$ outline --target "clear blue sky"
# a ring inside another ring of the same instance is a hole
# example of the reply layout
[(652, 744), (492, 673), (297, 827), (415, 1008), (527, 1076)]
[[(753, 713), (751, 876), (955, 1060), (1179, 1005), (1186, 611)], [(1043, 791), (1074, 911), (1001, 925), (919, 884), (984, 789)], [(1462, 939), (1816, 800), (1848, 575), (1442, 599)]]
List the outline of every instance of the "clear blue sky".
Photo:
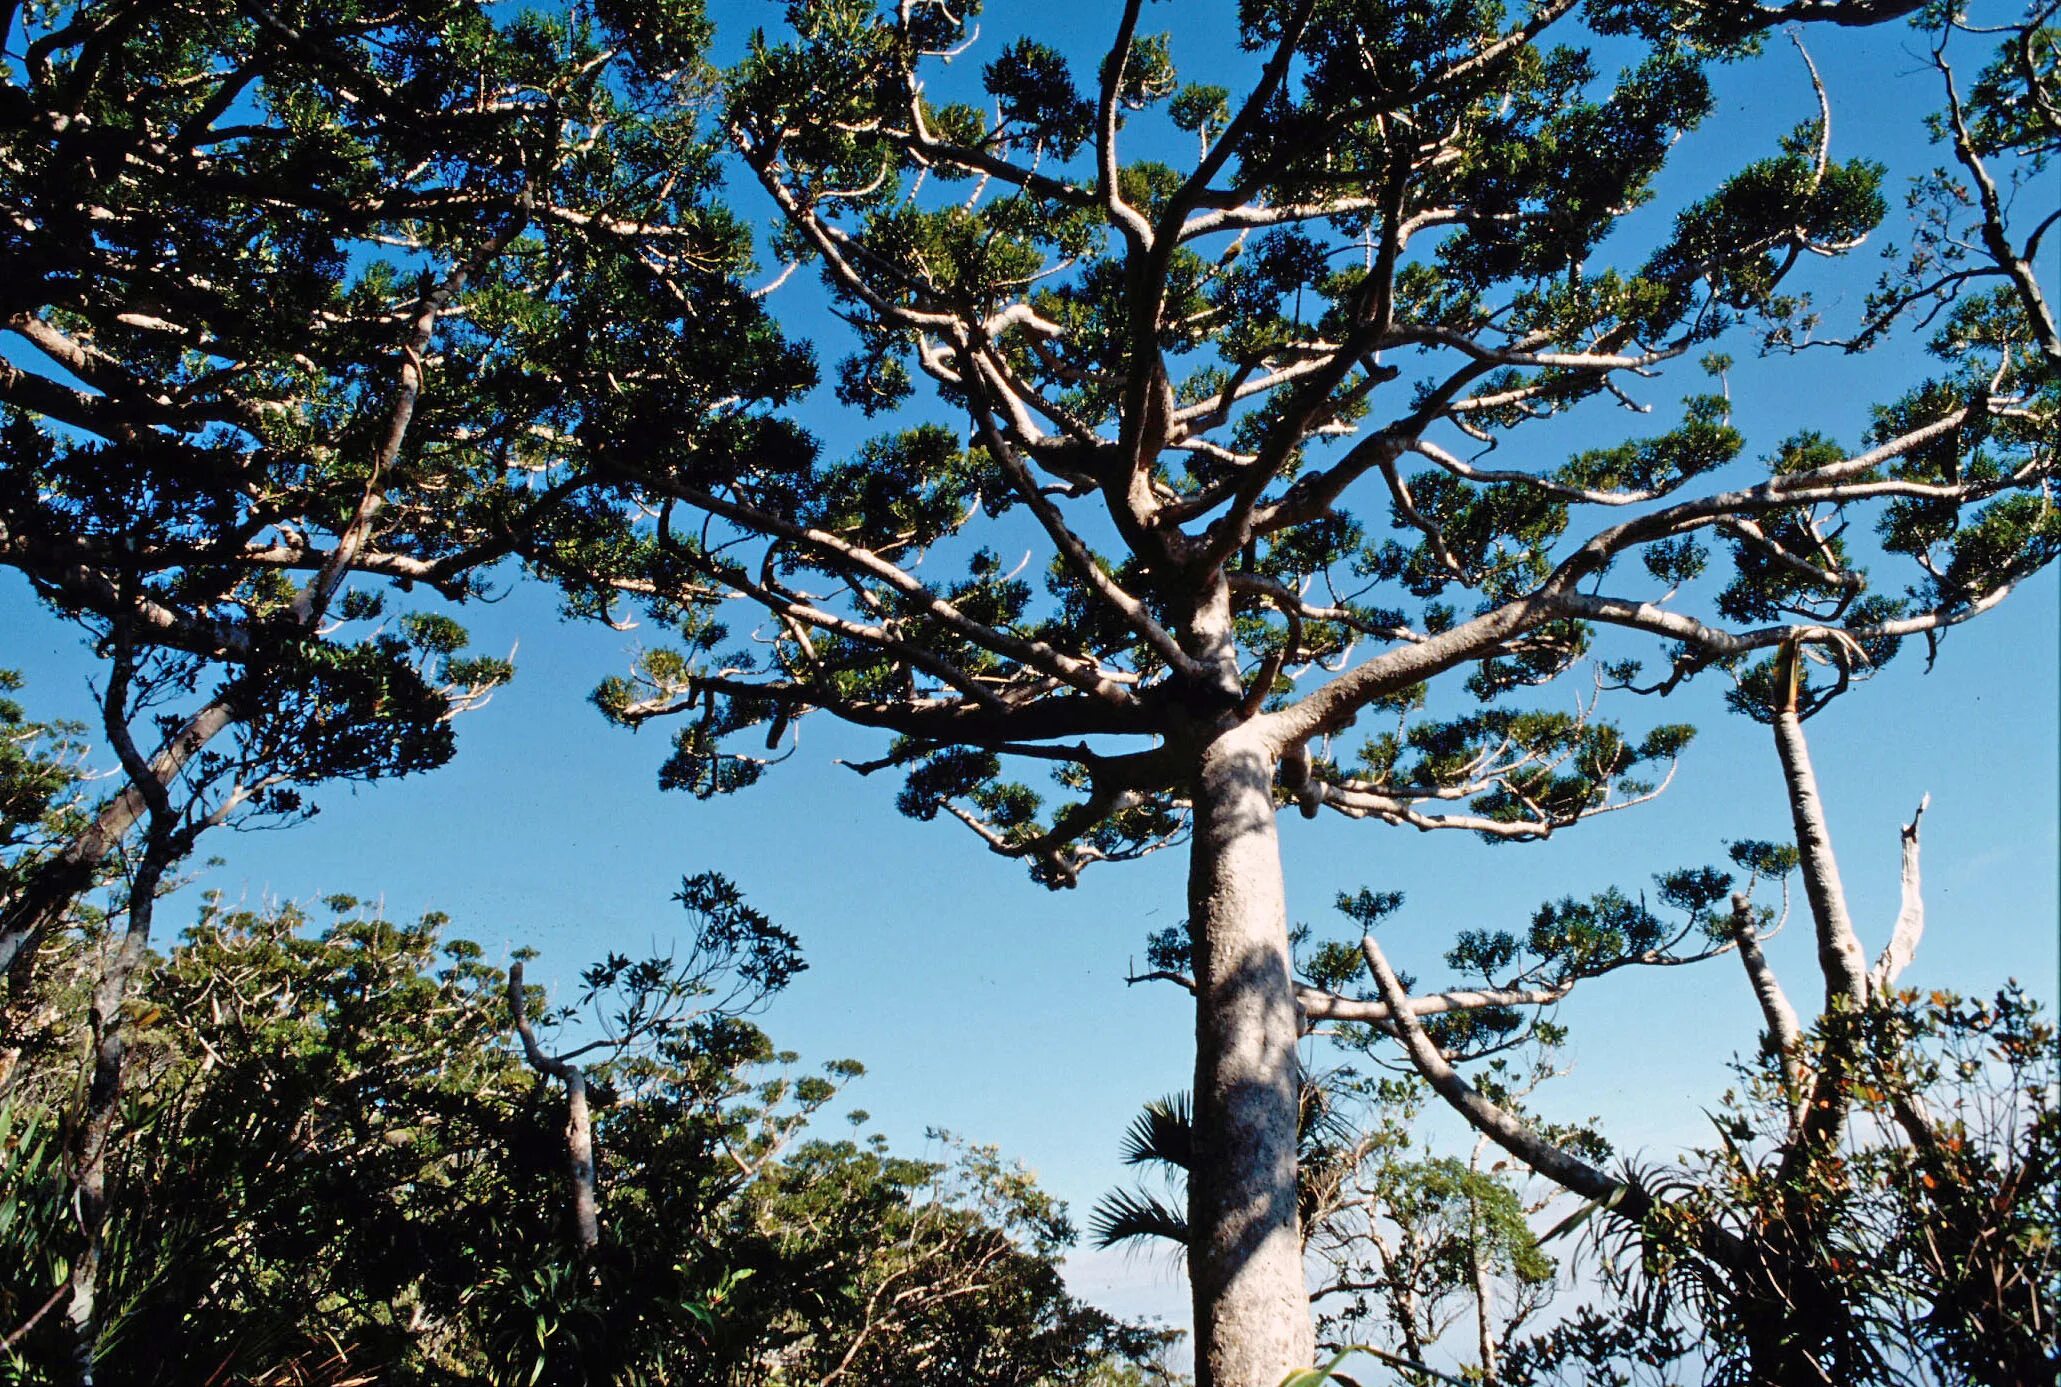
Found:
[[(764, 1019), (776, 1040), (815, 1061), (851, 1055), (871, 1071), (848, 1094), (901, 1149), (918, 1150), (926, 1127), (942, 1126), (1020, 1157), (1079, 1212), (1127, 1174), (1115, 1159), (1119, 1133), (1142, 1101), (1187, 1084), (1193, 1022), (1184, 994), (1122, 981), (1146, 934), (1182, 917), (1183, 856), (1091, 870), (1077, 891), (1048, 894), (951, 823), (916, 824), (895, 814), (893, 778), (860, 779), (833, 760), (878, 753), (873, 736), (809, 718), (796, 756), (744, 795), (706, 805), (655, 789), (668, 730), (631, 734), (607, 727), (585, 699), (600, 677), (619, 671), (640, 636), (560, 623), (550, 600), (518, 585), (503, 602), (458, 613), (490, 654), (520, 643), (517, 681), (462, 725), (455, 764), (407, 782), (323, 793), (320, 818), (291, 832), (216, 836), (203, 849), (226, 859), (204, 882), (238, 900), (380, 894), (395, 915), (439, 908), (495, 955), (526, 944), (543, 951), (534, 976), (565, 982), (601, 952), (667, 944), (678, 918), (668, 898), (683, 873), (716, 867), (803, 939), (811, 966)], [(1864, 937), (1879, 945), (1896, 910), (1897, 823), (1930, 791), (1924, 848), (1930, 927), (1911, 982), (1976, 991), (2015, 974), (2051, 1004), (2056, 994), (2057, 668), (2061, 607), (2051, 570), (1991, 616), (1953, 633), (1929, 677), (1916, 650), (1808, 726), (1847, 883)], [(1390, 935), (1399, 966), (1430, 976), (1455, 929), (1520, 925), (1540, 900), (1721, 858), (1724, 839), (1789, 836), (1767, 731), (1726, 714), (1709, 682), (1665, 703), (1625, 708), (1628, 724), (1689, 720), (1704, 730), (1660, 803), (1581, 826), (1545, 845), (1489, 847), (1466, 835), (1283, 819), (1292, 914), (1326, 928), (1334, 894), (1366, 885), (1409, 893)], [(1694, 969), (1604, 980), (1565, 1006), (1576, 1070), (1545, 1105), (1565, 1118), (1600, 1112), (1623, 1146), (1661, 1152), (1698, 1136), (1731, 1054), (1751, 1047), (1757, 1021), (1741, 970), (1728, 958)], [(1904, 30), (1857, 36), (1820, 30), (1809, 35), (1835, 101), (1835, 153), (1875, 152), (1901, 171), (1938, 161), (1917, 124), (1933, 93)], [(1909, 353), (1759, 362), (1742, 348), (1732, 389), (1753, 456), (1804, 426), (1856, 440), (1869, 403), (1919, 370)], [(1813, 113), (1794, 51), (1777, 44), (1760, 63), (1725, 74), (1721, 115), (1682, 149), (1662, 192), (1682, 196)], [(11, 576), (0, 584), (0, 665), (26, 672), (35, 714), (83, 716), (91, 662), (73, 630), (41, 613)], [(1086, 1258), (1078, 1284), (1113, 1308), (1185, 1318), (1185, 1296), (1163, 1262)], [(1027, 27), (1043, 27), (1090, 72), (1103, 6), (991, 6), (984, 51)], [(1226, 5), (1152, 6), (1147, 27), (1206, 31), (1221, 48)], [(1813, 974), (1801, 931), (1778, 941), (1774, 959), (1800, 994)], [(810, 421), (834, 449), (862, 436), (825, 401)], [(717, 5), (731, 47), (737, 22), (775, 22), (775, 6)], [(1831, 316), (1856, 308), (1873, 266), (1851, 265)], [(775, 300), (807, 330), (814, 287), (797, 281)], [(1656, 391), (1656, 425), (1691, 383), (1668, 381)]]

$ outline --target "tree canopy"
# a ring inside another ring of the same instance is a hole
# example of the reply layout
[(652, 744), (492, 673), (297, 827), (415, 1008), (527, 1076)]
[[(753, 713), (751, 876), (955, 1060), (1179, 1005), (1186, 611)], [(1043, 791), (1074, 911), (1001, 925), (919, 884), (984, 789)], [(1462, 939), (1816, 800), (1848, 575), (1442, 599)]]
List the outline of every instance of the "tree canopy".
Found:
[[(1739, 948), (1711, 874), (1660, 881), (1690, 925), (1675, 933), (1621, 893), (1549, 906), (1529, 940), (1459, 938), (1466, 987), (1423, 999), (1364, 947), (1379, 997), (1345, 995), (1360, 961), (1334, 953), (1298, 984), (1276, 825), (1286, 808), (1511, 843), (1544, 838), (1658, 794), (1694, 733), (1680, 722), (1616, 722), (1636, 698), (1713, 680), (1798, 763), (1802, 721), (1918, 641), (1928, 656), (2061, 552), (2054, 483), (2061, 334), (2036, 267), (2055, 220), (2012, 197), (2055, 153), (2052, 4), (1992, 28), (1902, 0), (1541, 0), (1535, 4), (1242, 0), (1229, 43), (1151, 28), (1143, 0), (1112, 7), (1106, 36), (983, 33), (977, 3), (797, 0), (718, 68), (699, 4), (628, 0), (550, 9), (442, 1), (0, 3), (0, 559), (97, 643), (96, 729), (120, 759), (123, 788), (86, 813), (59, 732), (24, 729), (0, 912), (9, 1052), (63, 1028), (60, 924), (119, 926), (81, 988), (89, 1072), (66, 1146), (87, 1252), (70, 1271), (79, 1344), (93, 1343), (133, 991), (149, 970), (153, 901), (210, 829), (306, 815), (310, 786), (426, 771), (453, 755), (450, 719), (510, 676), (449, 614), (521, 570), (550, 582), (572, 614), (665, 632), (594, 696), (610, 718), (677, 728), (660, 783), (708, 798), (752, 785), (817, 712), (885, 734), (861, 772), (899, 774), (904, 813), (951, 818), (1055, 888), (1093, 864), (1185, 849), (1189, 915), (1154, 964), (1195, 994), (1197, 1051), (1184, 1223), (1205, 1387), (1267, 1387), (1313, 1360), (1297, 1174), (1308, 1028), (1371, 1007), (1427, 1076), (1599, 972)], [(1949, 164), (1913, 189), (1916, 233), (1867, 295), (1846, 261), (1888, 215), (1888, 172), (1836, 131), (1815, 35), (1911, 18), (1933, 48)], [(1730, 389), (1731, 352), (1869, 351), (1913, 332), (1932, 360), (1879, 390), (1848, 435), (1743, 428)], [(1676, 152), (1716, 118), (1713, 76), (1795, 23), (1797, 126), (1685, 169)], [(533, 1082), (564, 1089), (577, 1242), (596, 1242), (595, 1079), (538, 1027), (521, 977), (499, 979)], [(1834, 991), (1870, 995), (1808, 812), (1797, 841)], [(824, 322), (851, 345), (832, 373), (835, 429), (797, 423)], [(1369, 927), (1395, 903), (1369, 894), (1352, 911)]]
[[(505, 660), (464, 655), (465, 632), (441, 607), (488, 592), (486, 569), (539, 532), (563, 552), (587, 543), (600, 472), (590, 448), (664, 420), (674, 435), (710, 450), (755, 449), (785, 432), (759, 412), (812, 380), (807, 351), (783, 341), (734, 277), (750, 260), (750, 234), (714, 199), (715, 155), (690, 101), (654, 87), (660, 70), (687, 81), (708, 26), (687, 10), (580, 20), (437, 0), (398, 6), (108, 3), (0, 8), (8, 55), (0, 88), (1, 329), (13, 345), (0, 365), (0, 556), (52, 607), (173, 682), (137, 739), (159, 782), (174, 783), (214, 738), (234, 729), (265, 768), (230, 778), (248, 795), (254, 779), (378, 778), (440, 765), (453, 749), (448, 717), (508, 677)], [(141, 786), (118, 798), (45, 874), (7, 899), (0, 964), (37, 938), (145, 811)]]
[[(310, 916), (295, 908), (237, 911), (213, 903), (138, 984), (92, 1356), (101, 1383), (257, 1381), (528, 1384), (962, 1381), (981, 1384), (1140, 1383), (1167, 1335), (1108, 1317), (1067, 1294), (1055, 1262), (1074, 1235), (1063, 1208), (993, 1150), (943, 1136), (920, 1158), (892, 1152), (880, 1136), (829, 1137), (805, 1127), (862, 1068), (849, 1060), (812, 1068), (776, 1046), (750, 1015), (800, 962), (792, 941), (735, 939), (752, 914), (719, 876), (687, 883), (693, 950), (674, 959), (604, 959), (575, 1001), (553, 1008), (532, 988), (548, 1032), (617, 1038), (593, 1048), (602, 1238), (583, 1247), (562, 1173), (564, 1103), (512, 1044), (506, 975), (438, 917), (398, 923), (341, 894)], [(25, 1065), (0, 1104), (0, 1317), (8, 1324), (10, 1381), (68, 1382), (73, 1351), (63, 1314), (34, 1315), (66, 1287), (70, 1184), (58, 1133), (75, 1080), (68, 1052)], [(640, 1030), (624, 1018), (657, 1011), (664, 1024)]]
[[(1951, 202), (1842, 342), (1859, 351), (1914, 317), (1931, 327), (1932, 374), (1884, 392), (1858, 436), (1747, 436), (1734, 424), (1723, 347), (1742, 341), (1801, 351), (1825, 334), (1798, 272), (1861, 246), (1888, 210), (1882, 166), (1842, 150), (1809, 54), (1796, 64), (1798, 98), (1814, 116), (1664, 204), (1655, 192), (1671, 151), (1712, 115), (1712, 67), (1755, 53), (1778, 21), (1879, 22), (1908, 7), (1794, 6), (1243, 4), (1237, 89), (1182, 80), (1178, 58), (1200, 35), (1148, 33), (1142, 3), (1123, 5), (1082, 77), (1048, 35), (979, 34), (968, 6), (798, 3), (729, 70), (717, 126), (775, 211), (779, 253), (811, 266), (858, 346), (836, 369), (837, 396), (855, 417), (924, 406), (920, 422), (796, 455), (711, 458), (663, 444), (631, 465), (653, 519), (600, 582), (660, 613), (725, 598), (764, 614), (747, 646), (699, 611), (597, 698), (620, 721), (684, 720), (662, 782), (708, 796), (751, 784), (801, 716), (818, 711), (894, 734), (866, 770), (900, 770), (905, 813), (954, 818), (1047, 883), (1185, 841), (1199, 1044), (1190, 1251), (1205, 1382), (1261, 1384), (1308, 1356), (1293, 1198), (1298, 1031), (1273, 818), (1283, 801), (1394, 825), (1535, 840), (1655, 793), (1691, 734), (1674, 723), (1626, 733), (1587, 702), (1578, 714), (1537, 709), (1533, 689), (1593, 668), (1599, 692), (1664, 693), (1716, 672), (1745, 714), (1772, 718), (1779, 653), (1806, 650), (1798, 706), (1809, 713), (1918, 639), (1929, 647), (2053, 560), (2057, 326), (2031, 267), (2050, 221), (2014, 228), (1995, 179), (2036, 173), (2052, 132), (2002, 93), (2052, 90), (2051, 49), (2039, 38), (1944, 119), (1965, 177), (1990, 192)], [(1394, 731), (1347, 738), (1365, 716)]]

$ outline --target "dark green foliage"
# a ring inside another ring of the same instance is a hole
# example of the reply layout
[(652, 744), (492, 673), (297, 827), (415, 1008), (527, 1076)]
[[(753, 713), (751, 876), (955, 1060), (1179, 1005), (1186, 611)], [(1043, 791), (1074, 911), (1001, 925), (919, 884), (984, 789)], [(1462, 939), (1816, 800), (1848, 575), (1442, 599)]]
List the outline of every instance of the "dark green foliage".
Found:
[(63, 1297), (68, 1270), (64, 1247), (71, 1234), (59, 1123), (50, 1112), (10, 1096), (0, 1100), (0, 1269), (0, 1319), (9, 1325), (9, 1334)]
[[(686, 878), (675, 898), (698, 922), (694, 950), (711, 971), (731, 971), (763, 996), (778, 992), (806, 967), (797, 938), (747, 903), (736, 885), (718, 873), (704, 872)], [(589, 989), (613, 984), (614, 979), (582, 975)]]
[[(222, 708), (193, 763), (196, 784), (279, 780), (253, 807), (274, 814), (306, 813), (305, 788), (329, 779), (375, 779), (435, 768), (453, 753), (450, 718), (512, 675), (507, 661), (464, 654), (464, 630), (438, 607), (485, 593), (487, 569), (542, 542), (583, 576), (568, 589), (577, 607), (637, 543), (596, 491), (614, 453), (662, 438), (706, 470), (777, 449), (791, 433), (764, 413), (814, 382), (809, 354), (783, 341), (736, 278), (751, 268), (751, 233), (714, 200), (715, 149), (654, 66), (693, 69), (710, 31), (697, 4), (613, 4), (563, 15), (452, 2), (245, 6), (224, 0), (166, 6), (87, 0), (5, 10), (12, 60), (0, 77), (0, 326), (15, 344), (0, 385), (0, 562), (20, 571), (53, 610), (136, 652), (164, 733)], [(46, 910), (7, 921), (8, 933), (47, 928)]]
[[(1868, 468), (1825, 439), (1799, 438), (1751, 466), (1727, 396), (1694, 384), (1673, 427), (1630, 431), (1593, 406), (1644, 403), (1647, 378), (1695, 355), (1719, 378), (1732, 357), (1704, 346), (1751, 323), (1791, 344), (1815, 311), (1786, 285), (1796, 265), (1850, 251), (1886, 213), (1882, 168), (1829, 146), (1825, 114), (1666, 207), (1653, 206), (1669, 149), (1712, 118), (1711, 65), (1750, 57), (1778, 19), (1878, 23), (1912, 6), (1611, 4), (1521, 18), (1499, 4), (1240, 6), (1246, 77), (1221, 87), (1182, 80), (1183, 36), (1123, 30), (1090, 83), (1045, 32), (989, 38), (975, 82), (943, 60), (979, 44), (974, 9), (804, 0), (727, 72), (721, 126), (777, 209), (781, 253), (821, 269), (824, 295), (857, 335), (838, 395), (865, 413), (918, 403), (917, 376), (956, 423), (790, 454), (780, 477), (629, 467), (666, 536), (675, 509), (705, 516), (710, 544), (635, 545), (599, 580), (671, 617), (713, 586), (772, 612), (771, 647), (747, 663), (682, 647), (673, 668), (607, 687), (605, 706), (696, 719), (664, 781), (706, 795), (753, 782), (760, 762), (743, 738), (780, 739), (791, 717), (823, 709), (899, 739), (871, 768), (906, 772), (905, 813), (952, 812), (1048, 884), (1163, 843), (1188, 809), (1194, 756), (1233, 726), (1261, 720), (1312, 767), (1282, 785), (1305, 809), (1535, 838), (1653, 791), (1684, 736), (1642, 741), (1588, 716), (1563, 724), (1506, 706), (1519, 690), (1563, 679), (1617, 626), (1666, 637), (1669, 671), (1641, 686), (1636, 662), (1612, 655), (1605, 686), (1658, 691), (1715, 668), (1746, 682), (1741, 708), (1757, 709), (1755, 657), (1795, 627), (1832, 661), (1808, 709), (2052, 558), (2038, 487), (2052, 469), (2049, 386), (2024, 337), (2025, 295), (1954, 310), (1947, 379), (1884, 404)], [(1025, 510), (1044, 593), (996, 579), (995, 553), (978, 522)], [(1489, 451), (1577, 409), (1606, 435), (1571, 454), (1504, 464)], [(1357, 767), (1337, 761), (1329, 739), (1366, 708), (1426, 710)], [(1854, 521), (1866, 508), (1900, 555), (1932, 566), (1903, 594), (1881, 591)], [(1459, 664), (1486, 718), (1435, 709), (1430, 676)], [(1018, 783), (1003, 762), (1032, 748), (1073, 798)], [(1467, 760), (1507, 736), (1519, 754), (1469, 782)], [(1427, 675), (1409, 651), (1440, 634), (1460, 637)]]
[[(1147, 1186), (1115, 1189), (1098, 1201), (1089, 1226), (1098, 1246), (1140, 1245), (1158, 1241), (1186, 1247), (1189, 1235), (1185, 1196), (1196, 1158), (1193, 1098), (1185, 1090), (1147, 1103), (1124, 1136), (1120, 1152), (1126, 1165), (1145, 1166), (1171, 1189), (1171, 1201)], [(1343, 1108), (1348, 1089), (1319, 1080), (1307, 1080), (1302, 1084), (1298, 1129), (1298, 1199), (1307, 1238), (1325, 1200), (1334, 1196), (1357, 1137)]]
[(1376, 892), (1363, 887), (1359, 892), (1351, 895), (1341, 893), (1336, 902), (1336, 908), (1363, 929), (1372, 929), (1404, 904), (1404, 894), (1400, 892)]
[(86, 748), (78, 725), (37, 721), (10, 695), (20, 690), (23, 682), (14, 671), (0, 670), (0, 900), (13, 895), (27, 876), (47, 855), (77, 832), (82, 822)]
[[(1776, 1159), (1788, 1120), (1779, 1082), (1765, 1065), (1747, 1067), (1715, 1118), (1716, 1142), (1675, 1169), (1646, 1172), (1647, 1185), (1679, 1202), (1638, 1229), (1597, 1233), (1610, 1300), (1516, 1349), (1506, 1366), (1511, 1383), (1676, 1381), (1692, 1374), (1711, 1384), (1763, 1382), (1787, 1325), (1847, 1382), (1905, 1383), (1920, 1365), (1937, 1380), (1998, 1385), (2045, 1381), (2054, 1373), (2052, 1307), (2060, 1302), (2061, 1130), (2053, 1029), (2015, 985), (1985, 1003), (1943, 992), (1895, 994), (1861, 1018), (1828, 1018), (1810, 1046), (1859, 1042), (1851, 1095), (1867, 1115), (1844, 1150), (1791, 1166)], [(1738, 1232), (1746, 1252), (1729, 1264), (1714, 1258), (1696, 1226), (1701, 1218)]]
[[(1399, 972), (1404, 988), (1417, 994), (1478, 991), (1520, 994), (1534, 1007), (1549, 1006), (1584, 981), (1636, 966), (1666, 966), (1700, 961), (1732, 947), (1733, 915), (1726, 902), (1736, 878), (1714, 866), (1693, 866), (1655, 875), (1658, 900), (1678, 917), (1664, 920), (1647, 903), (1612, 886), (1585, 899), (1570, 896), (1540, 904), (1525, 931), (1470, 927), (1457, 930), (1442, 959), (1454, 980), (1437, 988), (1419, 989), (1415, 977)], [(1452, 1061), (1491, 1061), (1477, 1081), (1496, 1091), (1498, 1056), (1530, 1043), (1551, 1051), (1562, 1041), (1564, 1029), (1541, 1012), (1528, 1015), (1517, 1003), (1474, 1001), (1424, 1016), (1425, 1029)], [(1297, 974), (1307, 985), (1335, 997), (1366, 1003), (1378, 1000), (1357, 938), (1319, 939), (1307, 928), (1295, 934)], [(1339, 895), (1335, 903), (1356, 936), (1374, 931), (1404, 906), (1404, 893), (1361, 890)], [(1748, 841), (1731, 847), (1733, 858), (1752, 880), (1780, 878), (1796, 867), (1795, 848)], [(1328, 1024), (1325, 1031), (1351, 1051), (1379, 1055), (1392, 1043), (1387, 1029), (1352, 1020)], [(1169, 934), (1152, 939), (1149, 954), (1155, 968), (1178, 972), (1172, 945), (1187, 946)], [(1755, 922), (1764, 923), (1768, 912), (1756, 909)]]
[[(807, 1074), (743, 1016), (801, 966), (792, 937), (751, 909), (722, 877), (702, 873), (683, 888), (698, 947), (683, 960), (605, 960), (581, 979), (615, 1035), (650, 1039), (592, 1055), (603, 1243), (591, 1256), (576, 1251), (568, 1228), (562, 1093), (528, 1068), (510, 1042), (504, 976), (434, 916), (406, 926), (363, 914), (341, 897), (342, 917), (318, 928), (296, 911), (209, 912), (162, 961), (136, 999), (105, 1274), (98, 1379), (112, 1383), (369, 1379), (397, 1383), (735, 1383), (757, 1380), (771, 1354), (811, 1381), (853, 1351), (865, 1382), (928, 1383), (933, 1366), (962, 1383), (1080, 1383), (1155, 1355), (1166, 1336), (1100, 1315), (1066, 1294), (1055, 1260), (1074, 1235), (1061, 1208), (992, 1151), (946, 1140), (932, 1160), (894, 1157), (879, 1142), (814, 1140), (805, 1126), (860, 1069), (844, 1061)], [(11, 1332), (47, 1297), (74, 1237), (51, 1141), (59, 1116), (22, 1095), (55, 1089), (30, 1083), (0, 1108), (0, 1308)], [(67, 1329), (60, 1309), (19, 1343), (10, 1381), (62, 1381)]]
[(1061, 159), (1071, 158), (1089, 135), (1094, 109), (1080, 96), (1063, 57), (1052, 47), (1028, 38), (1018, 39), (984, 69), (984, 85), (1011, 134), (1034, 144), (1049, 145)]

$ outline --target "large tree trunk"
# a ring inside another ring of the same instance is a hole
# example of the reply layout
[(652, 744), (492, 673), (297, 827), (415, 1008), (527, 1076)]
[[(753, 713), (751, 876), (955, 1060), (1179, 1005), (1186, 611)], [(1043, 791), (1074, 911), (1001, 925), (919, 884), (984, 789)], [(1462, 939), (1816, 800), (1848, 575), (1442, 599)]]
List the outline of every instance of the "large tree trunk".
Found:
[(1310, 1365), (1315, 1352), (1297, 1218), (1298, 1022), (1292, 986), (1284, 891), (1272, 791), (1274, 754), (1247, 731), (1226, 734), (1204, 753), (1195, 786), (1189, 901), (1197, 992), (1195, 1153), (1190, 1185), (1190, 1272), (1194, 1302), (1199, 1387), (1275, 1387), (1290, 1370)]

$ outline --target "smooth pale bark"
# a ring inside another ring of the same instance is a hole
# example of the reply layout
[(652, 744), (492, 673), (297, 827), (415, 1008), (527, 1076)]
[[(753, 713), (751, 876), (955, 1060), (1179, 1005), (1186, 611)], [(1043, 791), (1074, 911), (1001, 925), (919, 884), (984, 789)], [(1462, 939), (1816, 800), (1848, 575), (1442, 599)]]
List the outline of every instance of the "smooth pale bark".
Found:
[[(1571, 984), (1549, 988), (1459, 989), (1409, 999), (1410, 1011), (1419, 1017), (1504, 1007), (1549, 1005), (1563, 999), (1572, 989)], [(1296, 995), (1304, 1017), (1313, 1020), (1337, 1020), (1385, 1024), (1393, 1019), (1393, 1009), (1385, 1002), (1344, 997), (1298, 984)]]
[(1190, 1182), (1190, 1271), (1195, 1311), (1198, 1387), (1275, 1387), (1289, 1371), (1311, 1365), (1315, 1351), (1297, 1215), (1298, 1013), (1293, 984), (1273, 794), (1274, 754), (1247, 729), (1220, 737), (1203, 755), (1195, 786), (1189, 891), (1197, 990), (1195, 1163)]
[[(1469, 1191), (1469, 1263), (1475, 1300), (1477, 1345), (1482, 1381), (1493, 1384), (1499, 1371), (1496, 1337), (1493, 1324), (1494, 1312), (1493, 1285), (1490, 1277), (1487, 1253), (1483, 1245), (1483, 1233), (1479, 1199)], [(1478, 1175), (1482, 1154), (1489, 1141), (1485, 1135), (1478, 1137), (1470, 1161), (1470, 1168)]]
[(1887, 993), (1913, 959), (1923, 934), (1925, 919), (1919, 856), (1919, 833), (1922, 817), (1929, 805), (1929, 794), (1922, 797), (1910, 823), (1900, 828), (1901, 904), (1890, 942), (1878, 958), (1871, 976), (1871, 986), (1878, 997)]
[(576, 1239), (582, 1248), (589, 1249), (599, 1246), (598, 1205), (588, 1088), (584, 1073), (578, 1066), (569, 1066), (566, 1081), (568, 1100), (567, 1148), (569, 1178), (573, 1191), (573, 1209)]
[[(1869, 964), (1852, 922), (1798, 708), (1798, 650), (1792, 645), (1783, 647), (1777, 669), (1779, 699), (1773, 717), (1774, 739), (1790, 804), (1806, 898), (1812, 917), (1823, 984), (1823, 1015), (1829, 1019), (1813, 1079), (1793, 1138), (1784, 1149), (1778, 1173), (1784, 1189), (1799, 1189), (1799, 1177), (1809, 1163), (1827, 1152), (1843, 1129), (1851, 1106), (1855, 1035), (1849, 1027), (1828, 1024), (1842, 1013), (1854, 1018), (1868, 1006), (1870, 990)], [(1801, 1225), (1809, 1225), (1809, 1211), (1799, 1205), (1795, 1214)]]
[(1825, 989), (1825, 1009), (1829, 1014), (1840, 1001), (1858, 1012), (1868, 1001), (1868, 964), (1850, 915), (1797, 705), (1797, 649), (1792, 645), (1783, 648), (1777, 679), (1785, 690), (1773, 718), (1774, 738), (1788, 793), (1807, 902), (1813, 919)]
[(1732, 904), (1737, 951), (1761, 1009), (1767, 1028), (1765, 1035), (1769, 1051), (1778, 1057), (1785, 1077), (1785, 1097), (1793, 1125), (1799, 1118), (1803, 1099), (1802, 1032), (1800, 1021), (1763, 951), (1749, 898), (1743, 893), (1733, 893)]
[(1856, 1024), (1870, 1001), (1869, 965), (1851, 918), (1799, 712), (1799, 651), (1793, 643), (1782, 648), (1777, 665), (1778, 700), (1773, 719), (1774, 739), (1790, 803), (1806, 897), (1814, 925), (1824, 1001), (1816, 1068), (1777, 1166), (1775, 1199), (1754, 1239), (1755, 1261), (1746, 1285), (1759, 1304), (1748, 1303), (1744, 1319), (1749, 1359), (1758, 1380), (1786, 1383), (1840, 1382), (1854, 1369), (1840, 1347), (1852, 1339), (1854, 1311), (1818, 1267), (1829, 1231), (1814, 1188), (1832, 1176), (1829, 1162), (1834, 1159), (1852, 1107), (1859, 1040)]
[(528, 1063), (539, 1072), (562, 1081), (568, 1095), (568, 1119), (566, 1131), (566, 1153), (575, 1237), (580, 1248), (590, 1250), (599, 1246), (598, 1197), (587, 1079), (582, 1068), (569, 1060), (546, 1053), (540, 1045), (526, 1013), (523, 993), (525, 968), (519, 959), (508, 970), (507, 994), (513, 1022)]
[(1585, 1198), (1602, 1202), (1628, 1221), (1638, 1223), (1652, 1207), (1651, 1197), (1641, 1188), (1616, 1179), (1554, 1144), (1474, 1088), (1451, 1064), (1427, 1032), (1385, 955), (1371, 934), (1362, 937), (1362, 951), (1382, 999), (1390, 1006), (1403, 1047), (1417, 1072), (1446, 1103), (1480, 1133), (1548, 1179)]

